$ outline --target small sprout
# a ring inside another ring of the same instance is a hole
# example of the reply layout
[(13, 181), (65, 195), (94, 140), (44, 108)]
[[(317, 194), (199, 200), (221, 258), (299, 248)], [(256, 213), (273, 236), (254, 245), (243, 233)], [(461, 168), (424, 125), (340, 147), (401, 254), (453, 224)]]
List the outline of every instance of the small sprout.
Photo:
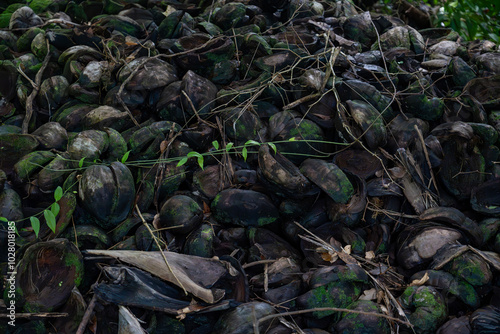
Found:
[(219, 149), (219, 144), (215, 139), (212, 143), (213, 147), (217, 150)]
[(30, 219), (31, 225), (35, 234), (35, 235), (38, 239), (38, 236), (40, 228), (40, 222), (38, 218), (33, 216), (31, 216)]
[(298, 140), (294, 137), (293, 137), (288, 140), (288, 141), (292, 142)]
[(128, 160), (129, 156), (129, 155), (131, 151), (130, 150), (126, 152), (121, 159), (121, 162), (124, 163)]
[[(204, 168), (204, 159), (203, 155), (197, 152), (193, 151), (192, 151), (187, 154), (187, 158), (194, 157), (196, 157), (199, 165), (203, 170)], [(183, 158), (180, 162), (182, 162)]]
[(82, 168), (83, 166), (83, 162), (84, 164), (85, 157), (81, 158), (79, 161), (79, 165), (78, 163), (79, 168)]
[(226, 152), (230, 152), (229, 151), (234, 145), (235, 144), (231, 142), (227, 144), (226, 147)]
[(7, 222), (8, 222), (8, 219), (5, 217), (0, 217), (0, 221)]

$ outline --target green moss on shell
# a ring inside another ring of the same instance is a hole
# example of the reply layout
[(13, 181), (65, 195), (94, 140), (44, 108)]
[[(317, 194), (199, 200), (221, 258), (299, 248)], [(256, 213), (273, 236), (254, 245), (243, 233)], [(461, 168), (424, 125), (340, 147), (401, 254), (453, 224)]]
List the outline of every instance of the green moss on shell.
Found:
[(82, 257), (77, 254), (75, 254), (70, 252), (65, 256), (64, 260), (64, 264), (69, 267), (73, 267), (75, 271), (75, 275), (74, 282), (76, 287), (77, 287), (81, 284), (84, 275), (83, 262), (81, 258)]

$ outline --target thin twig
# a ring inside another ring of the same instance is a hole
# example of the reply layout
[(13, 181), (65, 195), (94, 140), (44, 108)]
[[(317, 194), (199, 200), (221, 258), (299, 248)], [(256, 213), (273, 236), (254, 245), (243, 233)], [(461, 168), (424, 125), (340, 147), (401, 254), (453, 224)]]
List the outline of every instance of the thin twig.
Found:
[[(69, 313), (49, 312), (42, 312), (40, 313), (17, 313), (15, 314), (15, 318), (28, 319), (33, 319), (56, 318), (61, 318), (68, 317)], [(0, 318), (8, 318), (12, 316), (9, 314), (0, 314)]]
[(260, 323), (264, 322), (271, 319), (286, 316), (290, 316), (315, 312), (331, 311), (340, 312), (359, 314), (384, 318), (388, 320), (394, 321), (410, 327), (413, 327), (411, 323), (400, 319), (379, 313), (354, 310), (342, 308), (326, 307), (322, 308), (316, 308), (304, 310), (293, 311), (276, 314), (272, 314), (261, 318), (257, 320), (257, 326), (254, 326), (254, 334), (260, 334), (259, 327)]
[(226, 149), (227, 142), (225, 133), (220, 118), (216, 115), (216, 121), (219, 131), (221, 135), (222, 148), (223, 152), (222, 163), (223, 170), (220, 172), (222, 173), (219, 184), (219, 191), (222, 191), (224, 186), (227, 184), (231, 185), (233, 180), (234, 174), (234, 169), (231, 158), (230, 159), (229, 154)]
[[(335, 74), (333, 71), (333, 67), (338, 56), (340, 52), (340, 47), (332, 47), (331, 49), (331, 53), (329, 61), (329, 66), (327, 66), (325, 74), (325, 77), (321, 87), (320, 92), (323, 92), (325, 88), (330, 77), (331, 76), (333, 75), (334, 77), (333, 79), (335, 80)], [(330, 43), (330, 31), (329, 30), (327, 37), (327, 39)], [(335, 82), (333, 82), (334, 86)]]
[(303, 103), (314, 99), (322, 95), (321, 93), (313, 93), (315, 94), (308, 95), (294, 101), (286, 105), (281, 109), (286, 110), (288, 110), (292, 109), (297, 106)]
[(16, 68), (19, 73), (33, 86), (31, 87), (35, 87), (36, 85), (36, 83), (27, 76), (21, 68), (21, 67), (20, 63), (17, 68)]
[(430, 171), (432, 181), (436, 190), (436, 192), (438, 196), (439, 199), (440, 197), (439, 191), (435, 177), (430, 160), (427, 148), (426, 149), (425, 141), (421, 132), (417, 125), (414, 125), (414, 129), (415, 129), (421, 142), (422, 148), (423, 149), (427, 164)]
[(135, 206), (136, 210), (144, 225), (148, 230), (156, 244), (163, 258), (165, 263), (175, 279), (186, 295), (188, 295), (187, 291), (173, 270), (168, 262), (160, 244), (159, 243), (156, 237), (144, 218), (137, 204)]
[(97, 299), (96, 295), (94, 294), (89, 305), (88, 306), (84, 315), (81, 322), (80, 323), (78, 328), (76, 334), (82, 334), (84, 333), (91, 316), (95, 307)]
[(51, 55), (50, 49), (50, 45), (48, 39), (46, 39), (47, 54), (46, 54), (43, 62), (41, 67), (35, 77), (34, 86), (32, 80), (33, 89), (31, 93), (28, 97), (26, 101), (26, 112), (25, 116), (23, 120), (22, 129), (22, 134), (28, 134), (29, 126), (33, 113), (33, 102), (39, 91), (43, 74), (49, 62)]
[(197, 119), (200, 123), (203, 123), (210, 127), (215, 128), (216, 128), (214, 125), (207, 121), (202, 119), (199, 115), (199, 114), (193, 103), (191, 99), (188, 95), (184, 90), (182, 90), (182, 94), (185, 96), (195, 115)]
[(260, 261), (256, 261), (244, 264), (243, 266), (242, 264), (242, 268), (245, 269), (252, 266), (263, 264), (273, 263), (277, 261), (278, 260), (258, 260)]
[(208, 41), (201, 45), (195, 48), (191, 49), (176, 53), (165, 55), (167, 54), (161, 54), (154, 57), (154, 58), (158, 57), (171, 58), (182, 55), (190, 53), (204, 48), (215, 41), (222, 38), (226, 37), (227, 36), (223, 36), (219, 37), (216, 37), (208, 40)]
[(158, 202), (160, 191), (161, 183), (164, 177), (166, 161), (167, 161), (171, 149), (171, 145), (176, 138), (181, 134), (177, 132), (174, 136), (175, 123), (173, 122), (167, 138), (161, 143), (166, 142), (166, 147), (164, 150), (162, 149), (160, 156), (159, 164), (156, 172), (154, 185), (155, 189), (154, 200), (154, 204), (158, 212)]
[(120, 103), (127, 113), (135, 125), (140, 128), (141, 127), (140, 125), (132, 114), (130, 110), (126, 104), (124, 102), (121, 96), (125, 86), (135, 75), (147, 62), (155, 58), (145, 58), (140, 64), (133, 69), (128, 77), (121, 84), (117, 94), (117, 98)]

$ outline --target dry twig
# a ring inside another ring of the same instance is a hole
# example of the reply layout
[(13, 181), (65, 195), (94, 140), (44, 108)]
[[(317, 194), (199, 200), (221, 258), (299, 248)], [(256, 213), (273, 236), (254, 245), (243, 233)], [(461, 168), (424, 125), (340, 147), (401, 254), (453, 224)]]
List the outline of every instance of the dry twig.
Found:
[(88, 306), (84, 315), (81, 322), (80, 323), (78, 328), (76, 334), (82, 334), (84, 333), (91, 316), (95, 307), (97, 299), (96, 295), (94, 294), (89, 305)]
[(311, 313), (312, 312), (317, 312), (330, 311), (351, 313), (384, 318), (388, 320), (400, 323), (409, 327), (412, 327), (412, 324), (407, 321), (402, 320), (398, 318), (393, 317), (379, 313), (360, 311), (342, 308), (327, 307), (323, 308), (316, 308), (304, 310), (293, 311), (276, 314), (272, 314), (261, 318), (257, 320), (254, 324), (254, 334), (260, 334), (259, 327), (260, 323), (264, 322), (268, 320), (280, 317)]
[(185, 295), (188, 295), (187, 291), (180, 280), (179, 280), (177, 276), (171, 267), (166, 258), (161, 246), (153, 232), (142, 215), (142, 214), (137, 204), (135, 206), (136, 210), (144, 225), (148, 230), (156, 244), (160, 252), (167, 267), (174, 277), (179, 285), (182, 289), (184, 291)]
[[(47, 54), (46, 54), (43, 62), (41, 67), (37, 73), (35, 77), (35, 82), (30, 80), (33, 87), (33, 89), (26, 101), (26, 113), (22, 125), (22, 134), (28, 134), (29, 128), (29, 124), (31, 120), (33, 113), (33, 103), (40, 89), (41, 82), (43, 74), (49, 62), (51, 56), (50, 49), (50, 45), (48, 39), (46, 39)], [(24, 73), (21, 71), (22, 75)]]

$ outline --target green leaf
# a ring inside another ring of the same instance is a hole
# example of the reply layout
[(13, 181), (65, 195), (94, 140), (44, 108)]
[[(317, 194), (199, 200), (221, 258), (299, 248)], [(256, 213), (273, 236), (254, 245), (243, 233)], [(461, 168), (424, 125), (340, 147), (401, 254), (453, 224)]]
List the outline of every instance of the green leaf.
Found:
[(255, 145), (259, 146), (262, 144), (254, 140), (249, 140), (244, 144), (245, 146), (250, 145)]
[(219, 149), (219, 144), (215, 139), (212, 143), (213, 147), (217, 150)]
[(63, 196), (63, 190), (61, 186), (58, 186), (55, 191), (54, 193), (54, 197), (56, 202), (60, 200)]
[(193, 151), (192, 151), (188, 153), (187, 156), (188, 157), (197, 157), (201, 156), (201, 154), (197, 152)]
[(79, 168), (82, 168), (83, 166), (83, 162), (84, 164), (85, 157), (81, 158), (79, 161), (79, 165), (78, 163)]
[(227, 144), (226, 147), (226, 152), (230, 152), (229, 151), (234, 145), (235, 144), (231, 142)]
[(0, 217), (0, 221), (7, 222), (8, 222), (8, 219), (5, 217)]
[(288, 140), (288, 141), (292, 142), (298, 140), (294, 137), (293, 137)]
[(185, 157), (183, 158), (178, 162), (177, 167), (179, 167), (185, 164), (187, 164), (185, 163), (189, 160), (187, 159), (189, 158)]
[(128, 159), (129, 155), (131, 151), (130, 150), (126, 152), (123, 156), (121, 160), (122, 163), (125, 163)]
[(200, 169), (204, 169), (204, 159), (202, 155), (201, 155), (200, 156), (199, 155), (197, 159), (199, 166), (202, 168)]
[(40, 227), (40, 222), (38, 218), (33, 216), (31, 216), (30, 219), (31, 225), (36, 236), (37, 238), (39, 233)]
[(497, 44), (500, 43), (500, 39), (499, 36), (496, 35), (492, 33), (488, 33), (488, 38), (497, 43)]
[(247, 151), (247, 148), (245, 147), (244, 146), (241, 153), (245, 161), (247, 160), (247, 153), (248, 155)]
[(55, 215), (53, 216), (57, 216), (60, 211), (60, 207), (58, 203), (53, 203), (51, 206), (51, 212)]
[(43, 213), (47, 225), (55, 234), (56, 226), (56, 219), (52, 211), (48, 210), (44, 210)]
[(275, 144), (270, 142), (269, 144), (268, 142), (268, 144), (273, 150), (275, 154), (277, 153), (277, 149)]

